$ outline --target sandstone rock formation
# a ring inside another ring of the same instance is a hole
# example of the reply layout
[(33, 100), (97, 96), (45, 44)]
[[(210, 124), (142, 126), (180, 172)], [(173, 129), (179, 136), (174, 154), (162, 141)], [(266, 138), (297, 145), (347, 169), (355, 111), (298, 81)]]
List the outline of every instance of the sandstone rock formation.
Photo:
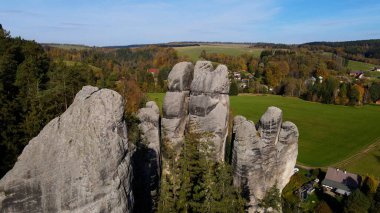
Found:
[(163, 116), (162, 123), (163, 141), (178, 151), (184, 139), (185, 131), (193, 131), (199, 133), (205, 133), (209, 135), (207, 140), (211, 140), (214, 144), (218, 160), (224, 160), (225, 144), (227, 134), (229, 107), (229, 97), (228, 95), (229, 89), (228, 68), (224, 65), (219, 65), (215, 70), (211, 62), (207, 61), (198, 61), (195, 66), (188, 62), (182, 62), (175, 65), (170, 73), (168, 77), (168, 91), (164, 99), (163, 106)]
[(275, 185), (281, 191), (289, 181), (293, 171), (298, 153), (298, 137), (299, 135), (297, 127), (289, 121), (282, 123), (282, 112), (279, 108), (273, 107), (269, 107), (260, 120), (257, 126), (252, 122), (241, 116), (234, 117), (234, 124), (233, 131), (234, 135), (233, 156), (232, 163), (234, 171), (234, 185), (242, 188), (244, 193), (249, 199), (249, 212), (264, 211), (257, 206), (262, 198), (263, 199), (269, 189)]
[(143, 142), (147, 147), (149, 149), (153, 151), (155, 156), (154, 161), (156, 168), (160, 168), (160, 162), (159, 158), (160, 154), (160, 114), (159, 109), (157, 105), (154, 101), (150, 101), (146, 103), (146, 107), (139, 110), (137, 116), (138, 117), (140, 121), (139, 128), (142, 133), (142, 136)]
[(163, 141), (168, 145), (175, 149), (179, 149), (184, 139), (184, 135), (186, 126), (188, 121), (188, 108), (190, 89), (190, 85), (193, 78), (193, 73), (194, 67), (192, 63), (188, 62), (180, 62), (174, 66), (169, 74), (168, 79), (168, 91), (165, 96), (163, 103), (163, 110), (162, 127)]
[(30, 141), (23, 151), (15, 165), (0, 181), (0, 212), (131, 212), (133, 205), (133, 198), (130, 183), (132, 172), (130, 161), (132, 150), (128, 145), (127, 138), (127, 131), (123, 116), (124, 110), (122, 97), (116, 92), (106, 89), (99, 89), (95, 87), (86, 86), (77, 94), (73, 103), (62, 115), (49, 122), (38, 135)]
[(160, 155), (161, 157), (160, 144), (160, 120), (159, 109), (156, 103), (152, 101), (146, 103), (146, 107), (139, 110), (137, 116), (140, 121), (139, 127), (141, 134), (141, 144), (139, 144), (133, 158), (134, 175), (135, 177), (133, 184), (135, 200), (135, 212), (153, 212), (157, 202), (161, 170), (161, 162)]
[(191, 90), (189, 106), (189, 115), (190, 113), (189, 122), (190, 130), (199, 133), (211, 133), (207, 140), (211, 140), (213, 142), (216, 153), (216, 157), (219, 161), (223, 161), (225, 156), (225, 143), (227, 135), (229, 107), (229, 87), (228, 68), (224, 65), (220, 65), (214, 70), (212, 63), (208, 61), (198, 61), (195, 66), (194, 73), (194, 78), (191, 84)]

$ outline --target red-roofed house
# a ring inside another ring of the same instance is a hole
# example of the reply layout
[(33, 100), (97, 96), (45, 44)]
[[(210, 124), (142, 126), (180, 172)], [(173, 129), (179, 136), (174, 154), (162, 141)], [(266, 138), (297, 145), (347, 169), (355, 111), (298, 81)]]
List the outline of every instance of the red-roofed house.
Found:
[(146, 71), (154, 75), (158, 75), (159, 74), (159, 70), (155, 68), (150, 68)]

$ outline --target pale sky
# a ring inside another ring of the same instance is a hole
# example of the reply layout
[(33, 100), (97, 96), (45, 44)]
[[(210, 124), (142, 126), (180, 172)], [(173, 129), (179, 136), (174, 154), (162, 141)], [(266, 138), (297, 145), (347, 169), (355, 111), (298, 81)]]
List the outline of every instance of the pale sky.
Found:
[(121, 45), (170, 42), (177, 41), (216, 41), (249, 42), (300, 43), (315, 41), (335, 41), (369, 39), (380, 39), (380, 0), (374, 0), (270, 0), (196, 0), (190, 1), (174, 0), (50, 0), (1, 0), (0, 7), (0, 22), (6, 30), (11, 31), (11, 35), (44, 43), (63, 43), (82, 44), (94, 46)]

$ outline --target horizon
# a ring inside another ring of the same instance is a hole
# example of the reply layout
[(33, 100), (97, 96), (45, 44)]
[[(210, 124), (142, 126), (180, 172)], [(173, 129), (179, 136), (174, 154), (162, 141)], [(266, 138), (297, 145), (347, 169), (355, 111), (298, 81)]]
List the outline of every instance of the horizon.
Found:
[(326, 0), (315, 2), (309, 2), (301, 0), (272, 0), (264, 2), (240, 0), (211, 0), (206, 3), (197, 0), (190, 3), (185, 1), (162, 0), (158, 1), (148, 0), (144, 1), (130, 0), (82, 1), (78, 2), (73, 0), (66, 1), (56, 0), (52, 1), (40, 0), (15, 0), (4, 2), (0, 14), (1, 25), (14, 37), (18, 36), (41, 43), (72, 44), (103, 47), (108, 46), (122, 46), (142, 44), (155, 44), (186, 41), (205, 42), (263, 43), (300, 44), (310, 42), (367, 40), (380, 38), (380, 30), (377, 26), (380, 21), (380, 15), (376, 13), (380, 8), (380, 2), (372, 0), (364, 2), (356, 0), (330, 2)]

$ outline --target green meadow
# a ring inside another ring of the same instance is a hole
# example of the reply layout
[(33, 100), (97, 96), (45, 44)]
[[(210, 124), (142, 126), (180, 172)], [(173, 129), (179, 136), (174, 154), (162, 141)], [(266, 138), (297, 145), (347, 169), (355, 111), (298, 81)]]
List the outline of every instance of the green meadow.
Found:
[[(281, 108), (283, 112), (283, 121), (288, 120), (294, 122), (298, 127), (300, 133), (298, 163), (308, 166), (317, 167), (321, 167), (332, 166), (360, 152), (368, 146), (380, 140), (380, 106), (372, 105), (368, 105), (361, 107), (330, 105), (305, 101), (297, 98), (268, 95), (263, 96), (243, 95), (230, 97), (231, 107), (234, 115), (242, 115), (256, 123), (269, 106), (275, 106)], [(355, 165), (347, 165), (348, 169), (352, 168), (356, 172), (372, 174), (376, 176), (380, 176), (380, 153), (374, 149), (372, 155), (365, 155), (357, 160)], [(163, 93), (152, 93), (148, 95), (149, 99), (154, 100), (162, 107)]]
[(175, 47), (175, 48), (180, 56), (185, 56), (189, 57), (192, 61), (194, 61), (198, 60), (202, 50), (204, 50), (208, 53), (221, 53), (232, 56), (238, 56), (246, 53), (254, 55), (255, 57), (259, 57), (261, 53), (262, 49), (256, 48), (249, 48), (249, 46), (245, 45), (201, 45), (199, 46)]
[(351, 70), (356, 70), (367, 71), (372, 69), (377, 65), (361, 62), (357, 61), (349, 60), (348, 64), (348, 68)]

